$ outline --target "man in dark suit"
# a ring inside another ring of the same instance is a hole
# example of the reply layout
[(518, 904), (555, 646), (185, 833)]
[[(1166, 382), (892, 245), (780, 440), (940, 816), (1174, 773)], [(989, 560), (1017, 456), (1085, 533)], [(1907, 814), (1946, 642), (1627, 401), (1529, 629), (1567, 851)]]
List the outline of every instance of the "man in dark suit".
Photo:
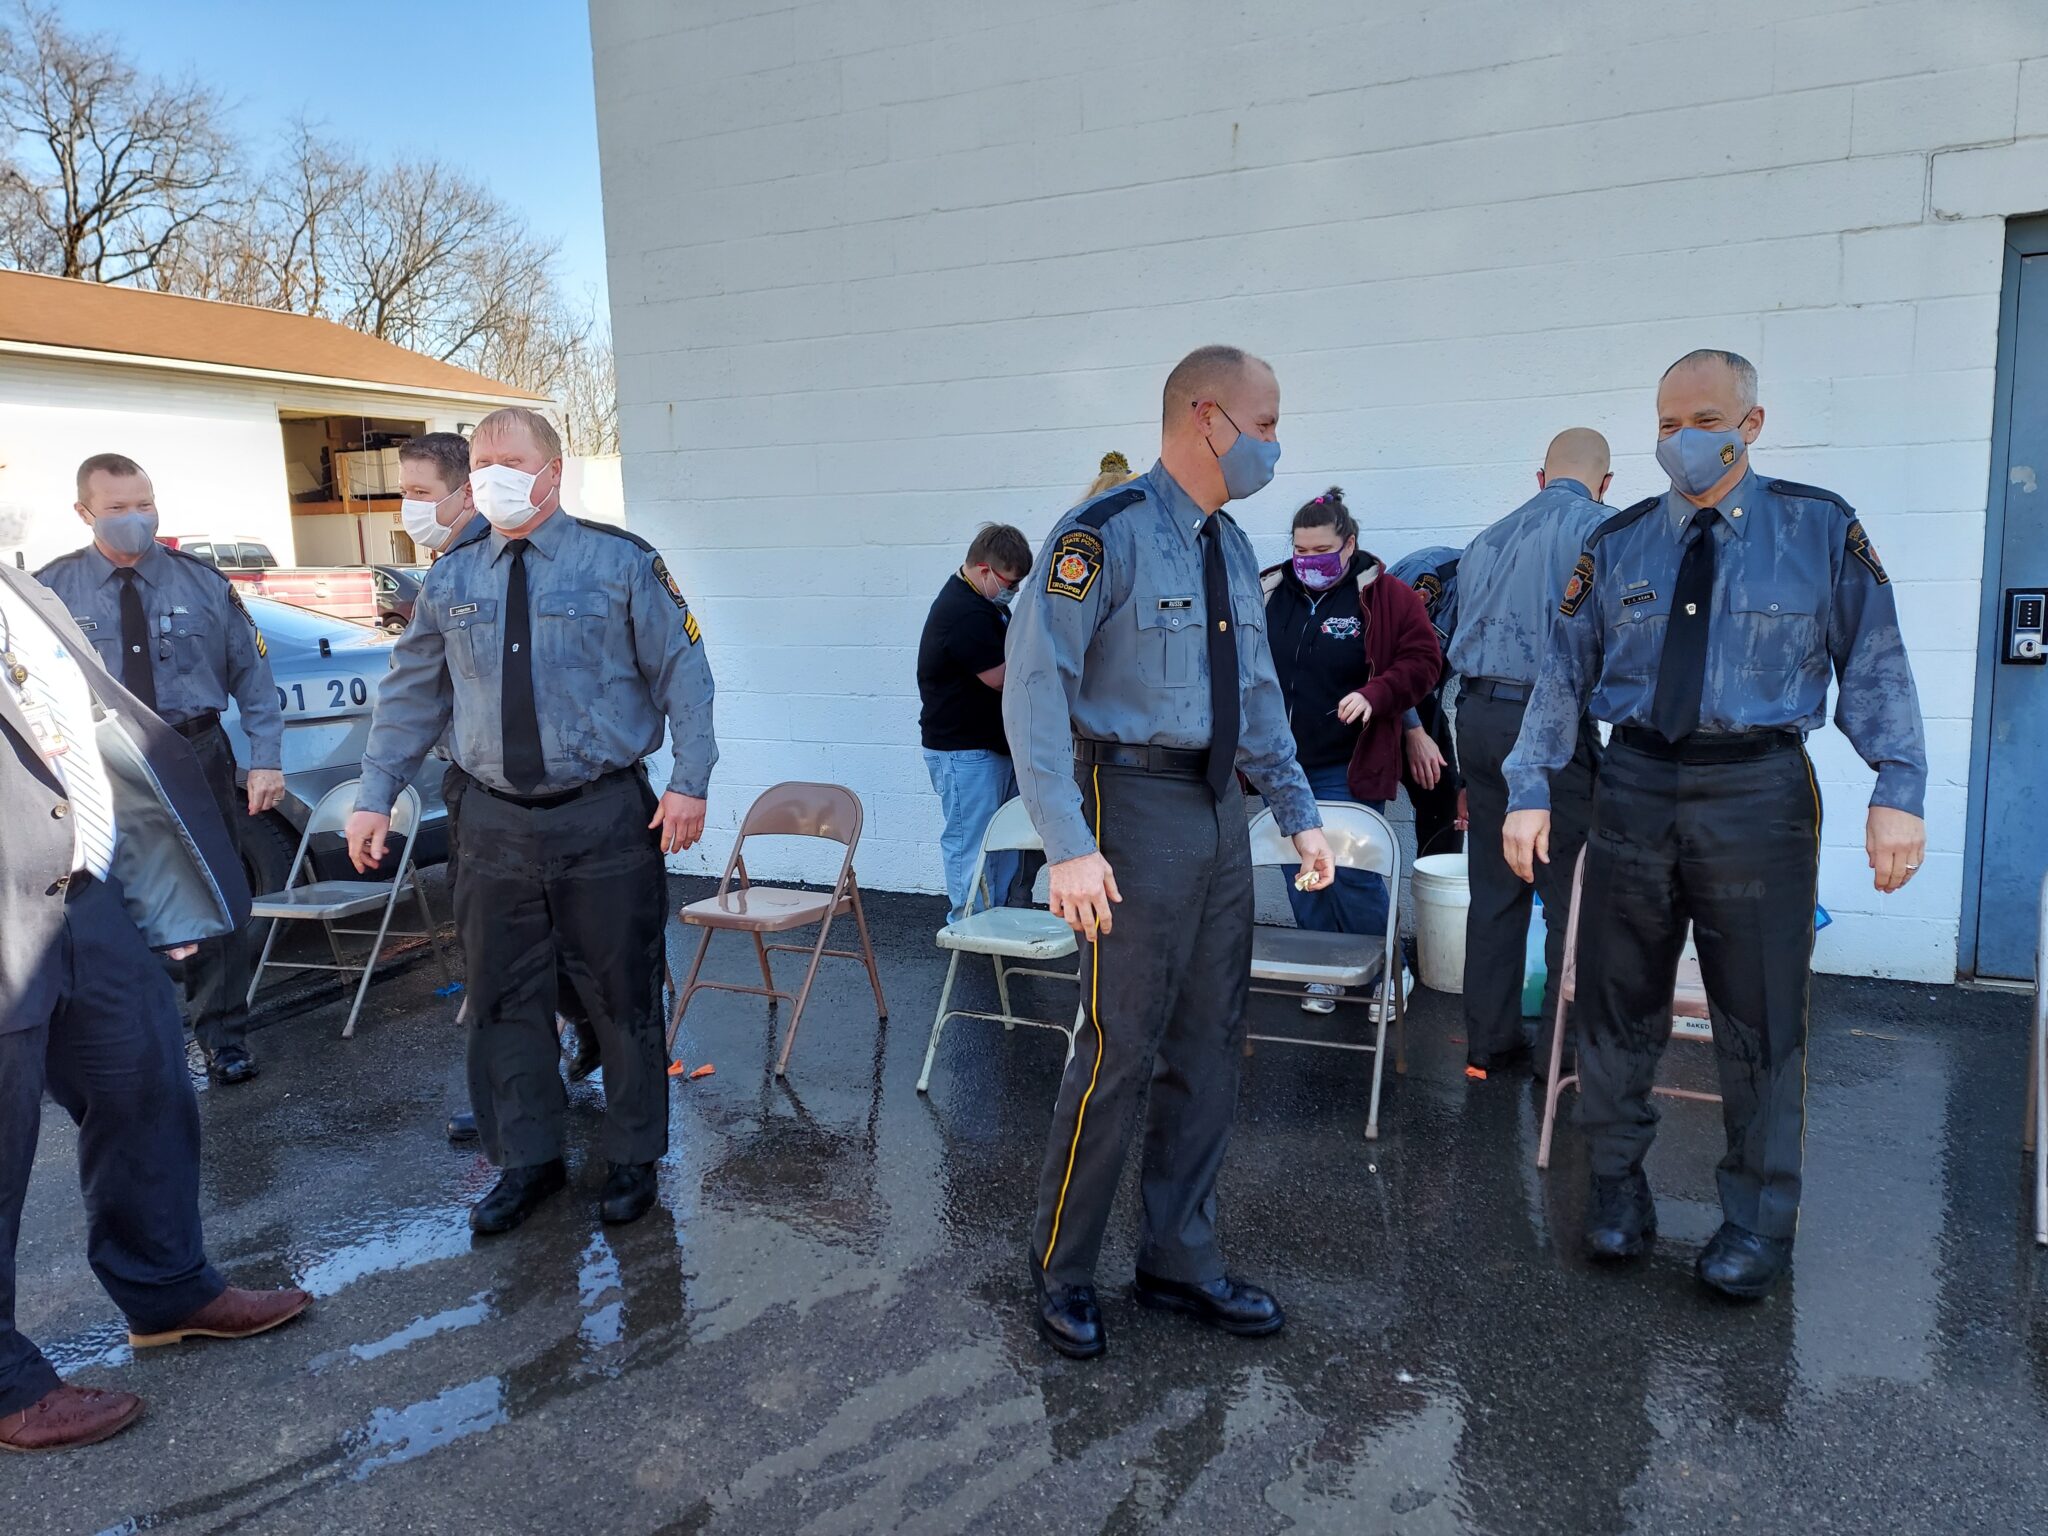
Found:
[[(297, 1288), (257, 1293), (228, 1286), (205, 1260), (198, 1209), (200, 1115), (186, 1067), (179, 1009), (168, 979), (126, 909), (112, 868), (119, 835), (112, 779), (95, 740), (95, 691), (121, 697), (59, 599), (26, 576), (0, 565), (0, 801), (8, 810), (0, 819), (0, 1449), (56, 1449), (102, 1441), (134, 1420), (142, 1406), (133, 1394), (70, 1387), (14, 1324), (14, 1256), (45, 1090), (77, 1122), (81, 1190), (89, 1213), (88, 1256), (95, 1273), (128, 1320), (134, 1347), (175, 1343), (189, 1337), (240, 1338), (277, 1326), (304, 1311), (311, 1299)], [(219, 815), (203, 793), (176, 799), (184, 819)], [(161, 777), (197, 786), (196, 765), (186, 761)], [(167, 733), (151, 751), (185, 752)]]

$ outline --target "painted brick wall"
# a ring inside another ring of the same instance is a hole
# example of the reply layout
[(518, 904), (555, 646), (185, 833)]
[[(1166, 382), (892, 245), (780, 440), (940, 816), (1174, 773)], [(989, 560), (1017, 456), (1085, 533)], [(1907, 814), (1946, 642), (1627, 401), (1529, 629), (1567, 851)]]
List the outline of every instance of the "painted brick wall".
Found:
[(1574, 422), (1600, 427), (1617, 447), (1616, 505), (1655, 491), (1653, 385), (1665, 363), (1696, 344), (1737, 348), (1759, 363), (1768, 418), (1760, 467), (1837, 489), (1858, 505), (1897, 582), (1932, 740), (1931, 857), (1910, 891), (1880, 904), (1863, 867), (1860, 819), (1871, 776), (1832, 728), (1814, 743), (1830, 814), (1821, 895), (1839, 919), (1820, 944), (1824, 968), (1934, 979), (1953, 974), (2004, 217), (2048, 207), (2048, 7), (2035, 0), (1730, 0), (1705, 10), (1624, 0), (1274, 0), (1035, 0), (1023, 6), (980, 0), (593, 0), (592, 13), (629, 522), (668, 551), (715, 648), (723, 757), (701, 869), (721, 858), (742, 808), (768, 782), (809, 775), (856, 786), (870, 810), (862, 873), (875, 886), (936, 889), (938, 812), (918, 755), (913, 657), (922, 614), (979, 521), (1002, 518), (1041, 536), (1109, 447), (1149, 460), (1163, 372), (1190, 345), (1228, 339), (1273, 359), (1284, 387), (1282, 474), (1239, 514), (1274, 558), (1292, 507), (1332, 482), (1345, 484), (1380, 555), (1465, 537), (1524, 498), (1548, 436)]

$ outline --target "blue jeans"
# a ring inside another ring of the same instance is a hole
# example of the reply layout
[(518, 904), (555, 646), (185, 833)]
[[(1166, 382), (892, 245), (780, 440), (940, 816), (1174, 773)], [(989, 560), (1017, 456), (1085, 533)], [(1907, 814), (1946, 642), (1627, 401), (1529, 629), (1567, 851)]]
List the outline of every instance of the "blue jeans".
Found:
[[(986, 828), (1000, 806), (1018, 793), (1011, 758), (991, 750), (941, 751), (925, 750), (924, 757), (932, 786), (940, 798), (946, 822), (940, 840), (950, 907), (948, 921), (955, 921), (989, 904), (970, 885)], [(989, 855), (985, 876), (995, 904), (1004, 904), (1021, 864), (1019, 852), (1012, 850)]]
[[(1297, 926), (1307, 930), (1365, 935), (1385, 935), (1390, 905), (1384, 880), (1379, 874), (1339, 867), (1332, 887), (1308, 891), (1298, 890), (1291, 875), (1286, 890)], [(1385, 802), (1357, 801), (1348, 788), (1346, 764), (1304, 770), (1317, 800), (1348, 801), (1382, 813)]]

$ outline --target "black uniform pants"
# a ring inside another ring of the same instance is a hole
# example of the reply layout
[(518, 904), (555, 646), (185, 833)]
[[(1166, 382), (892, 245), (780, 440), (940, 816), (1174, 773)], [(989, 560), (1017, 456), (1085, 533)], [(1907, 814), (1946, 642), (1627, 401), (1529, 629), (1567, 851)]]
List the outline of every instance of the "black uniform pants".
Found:
[(1781, 736), (1763, 756), (1741, 760), (1675, 761), (1616, 744), (1609, 747), (1599, 776), (1583, 897), (1577, 985), (1581, 1080), (1579, 1114), (1596, 1176), (1621, 1176), (1641, 1166), (1658, 1118), (1650, 1096), (1656, 1068), (1671, 1031), (1670, 1003), (1688, 919), (1692, 924), (1711, 1010), (1727, 1147), (1717, 1178), (1726, 1219), (1765, 1236), (1789, 1239), (1796, 1229), (1803, 1150), (1807, 1028), (1821, 808), (1809, 761), (1795, 737)]
[[(445, 809), (448, 851), (446, 873), (451, 895), (459, 881), (462, 862), (461, 808), (473, 783), (467, 772), (450, 760), (442, 777), (442, 798)], [(556, 1010), (581, 1031), (587, 1027), (587, 1020), (573, 983), (568, 976), (562, 952), (557, 950)]]
[(1204, 781), (1086, 766), (1078, 771), (1087, 816), (1121, 893), (1109, 935), (1083, 947), (1081, 1027), (1058, 1094), (1039, 1190), (1032, 1253), (1052, 1285), (1091, 1284), (1130, 1140), (1142, 1106), (1147, 1112), (1142, 1172), (1143, 1228), (1138, 1267), (1163, 1278), (1201, 1283), (1224, 1274), (1215, 1232), (1216, 1188), (1236, 1106), (1249, 984), (1254, 907), (1244, 801), (1234, 792), (1218, 803)]
[[(195, 1035), (209, 1056), (226, 1047), (245, 1048), (248, 1027), (248, 996), (253, 965), (246, 929), (200, 944), (196, 953), (183, 962), (186, 997)], [(241, 830), (249, 812), (246, 794), (236, 785), (236, 764), (227, 734), (217, 724), (189, 739), (235, 845), (240, 848)]]
[(205, 1259), (199, 1213), (200, 1125), (174, 989), (122, 905), (118, 887), (77, 876), (66, 901), (64, 925), (40, 963), (58, 972), (57, 1000), (46, 1017), (23, 1018), (20, 998), (0, 996), (0, 1218), (0, 1418), (27, 1407), (59, 1383), (55, 1368), (15, 1326), (15, 1249), (36, 1150), (45, 1089), (77, 1124), (80, 1187), (88, 1215), (87, 1260), (111, 1299), (139, 1332), (169, 1329), (209, 1303), (225, 1286)]
[[(1477, 1064), (1498, 1058), (1524, 1045), (1521, 1000), (1533, 890), (1506, 863), (1501, 835), (1509, 800), (1503, 766), (1519, 735), (1526, 703), (1500, 699), (1469, 689), (1460, 698), (1458, 712), (1459, 759), (1466, 783), (1469, 815), (1468, 860), (1469, 895), (1463, 1001), (1468, 1057)], [(1551, 779), (1551, 822), (1548, 863), (1537, 862), (1535, 888), (1543, 899), (1547, 977), (1537, 1044), (1546, 1061), (1564, 950), (1575, 864), (1585, 842), (1601, 749), (1591, 721), (1583, 718), (1573, 759)]]
[(566, 1103), (555, 1024), (558, 961), (601, 1045), (606, 1097), (603, 1155), (616, 1163), (652, 1163), (668, 1149), (668, 1103), (660, 996), (667, 900), (663, 860), (648, 826), (657, 802), (644, 774), (635, 769), (600, 781), (568, 804), (543, 808), (514, 804), (471, 784), (462, 807), (462, 863), (453, 898), (470, 993), (468, 1065), (471, 1101), (486, 1154), (503, 1167), (533, 1166), (561, 1156)]
[(1446, 760), (1436, 784), (1425, 788), (1417, 783), (1408, 770), (1404, 743), (1402, 758), (1402, 784), (1408, 796), (1413, 814), (1418, 857), (1433, 854), (1453, 854), (1463, 850), (1463, 836), (1455, 830), (1459, 783), (1458, 755), (1448, 715), (1437, 698), (1431, 696), (1418, 705), (1418, 718)]

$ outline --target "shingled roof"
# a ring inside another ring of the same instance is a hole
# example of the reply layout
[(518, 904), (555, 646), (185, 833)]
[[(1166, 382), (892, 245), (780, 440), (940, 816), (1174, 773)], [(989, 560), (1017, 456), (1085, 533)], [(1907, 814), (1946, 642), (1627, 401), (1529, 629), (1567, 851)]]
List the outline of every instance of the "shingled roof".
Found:
[(545, 397), (358, 332), (328, 320), (250, 306), (204, 300), (134, 288), (13, 271), (0, 271), (0, 345), (11, 343), (324, 379), (473, 398), (536, 400)]

